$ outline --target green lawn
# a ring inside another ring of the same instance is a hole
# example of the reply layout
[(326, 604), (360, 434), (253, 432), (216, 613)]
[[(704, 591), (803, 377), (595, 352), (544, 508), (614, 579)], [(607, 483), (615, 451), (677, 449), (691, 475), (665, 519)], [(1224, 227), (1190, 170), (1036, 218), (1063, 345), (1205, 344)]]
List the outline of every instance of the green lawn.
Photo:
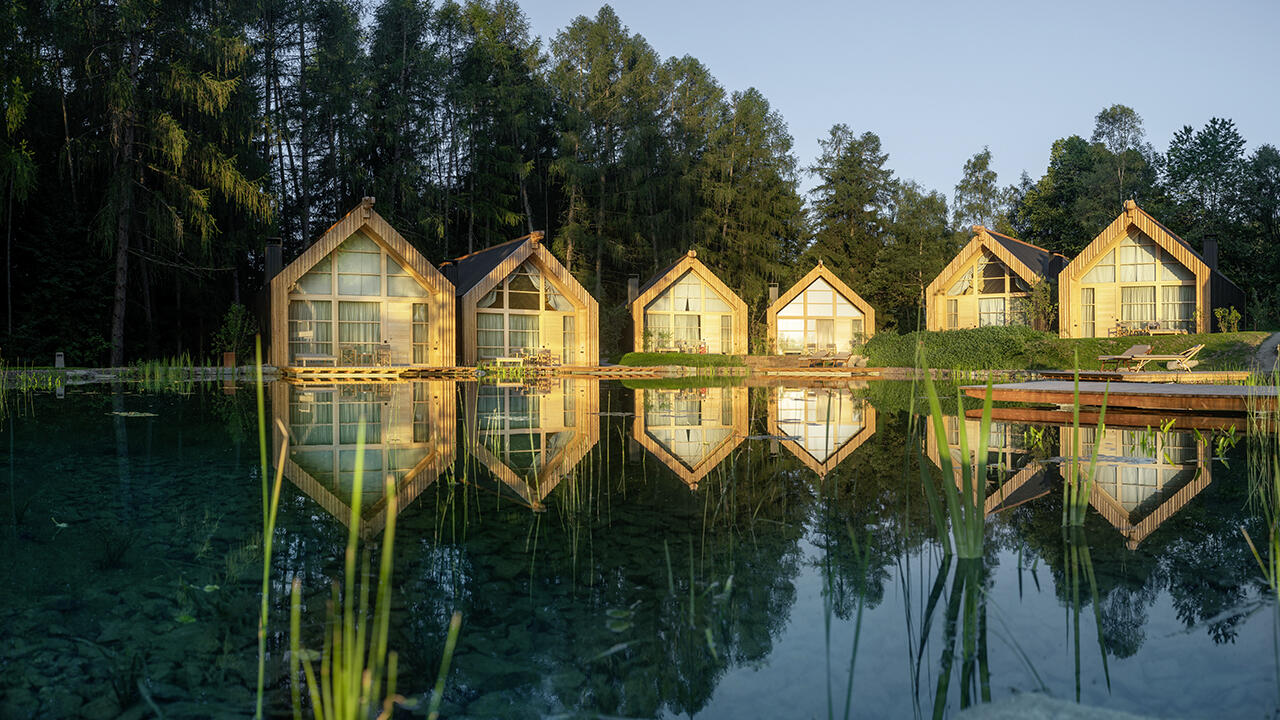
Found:
[(634, 367), (671, 366), (700, 367), (730, 367), (743, 366), (745, 361), (739, 356), (715, 354), (664, 353), (631, 352), (626, 354), (620, 359), (619, 364)]
[(1196, 358), (1202, 362), (1197, 369), (1206, 370), (1248, 369), (1258, 346), (1271, 333), (1263, 332), (1222, 333), (1172, 336), (1137, 336), (1121, 338), (1062, 339), (1055, 334), (1035, 331), (1025, 327), (987, 327), (972, 329), (934, 332), (922, 331), (903, 335), (877, 334), (868, 342), (865, 350), (871, 367), (914, 367), (916, 344), (923, 339), (926, 363), (932, 368), (968, 370), (1007, 369), (1073, 369), (1077, 352), (1080, 369), (1100, 369), (1098, 355), (1117, 354), (1136, 344), (1152, 345), (1152, 353), (1177, 354), (1196, 344), (1206, 345)]

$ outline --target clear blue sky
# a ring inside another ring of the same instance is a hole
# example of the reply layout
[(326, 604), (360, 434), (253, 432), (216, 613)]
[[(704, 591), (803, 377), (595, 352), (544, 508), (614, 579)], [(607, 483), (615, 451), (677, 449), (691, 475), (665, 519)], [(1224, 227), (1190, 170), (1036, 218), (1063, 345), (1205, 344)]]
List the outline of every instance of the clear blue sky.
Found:
[[(814, 162), (818, 141), (835, 122), (878, 133), (895, 174), (951, 195), (966, 159), (988, 145), (1002, 185), (1015, 182), (1024, 169), (1037, 179), (1044, 172), (1053, 140), (1075, 134), (1089, 138), (1097, 111), (1117, 102), (1131, 106), (1143, 117), (1148, 140), (1164, 153), (1174, 132), (1188, 123), (1198, 128), (1213, 116), (1231, 118), (1252, 149), (1265, 142), (1280, 146), (1280, 1), (1060, 2), (770, 2), (755, 0), (620, 0), (610, 3), (631, 32), (643, 35), (662, 57), (692, 55), (704, 63), (728, 91), (757, 87), (787, 121), (802, 168)], [(548, 41), (577, 15), (593, 16), (603, 2), (584, 0), (519, 0), (535, 34)]]

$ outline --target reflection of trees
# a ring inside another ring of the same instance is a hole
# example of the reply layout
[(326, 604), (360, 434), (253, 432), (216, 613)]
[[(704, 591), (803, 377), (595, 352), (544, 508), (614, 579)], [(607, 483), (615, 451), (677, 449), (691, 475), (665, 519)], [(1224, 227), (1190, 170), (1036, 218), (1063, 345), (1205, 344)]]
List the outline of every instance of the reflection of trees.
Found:
[[(1144, 642), (1149, 609), (1163, 592), (1168, 592), (1178, 618), (1189, 630), (1201, 624), (1216, 643), (1233, 642), (1239, 624), (1245, 619), (1249, 597), (1260, 587), (1257, 567), (1238, 530), (1243, 524), (1252, 534), (1258, 520), (1249, 514), (1243, 457), (1233, 457), (1229, 467), (1218, 464), (1213, 467), (1214, 481), (1133, 550), (1126, 547), (1125, 538), (1095, 512), (1089, 512), (1085, 525), (1097, 578), (1105, 644), (1110, 653), (1121, 658), (1134, 655)], [(1066, 602), (1061, 527), (1061, 494), (1059, 490), (1010, 512), (1007, 519), (1026, 543), (1029, 551), (1044, 560), (1053, 575), (1058, 596)]]
[(623, 463), (625, 442), (609, 418), (601, 442), (547, 500), (544, 514), (471, 496), (465, 485), (421, 500), (418, 512), (402, 514), (402, 533), (424, 532), (419, 542), (404, 538), (397, 564), (399, 595), (407, 605), (401, 632), (417, 647), (402, 658), (414, 669), (402, 673), (402, 685), (409, 692), (425, 690), (433, 675), (449, 613), (460, 608), (465, 621), (447, 699), (479, 716), (522, 705), (536, 714), (589, 711), (620, 716), (697, 713), (707, 704), (724, 672), (730, 667), (764, 662), (789, 617), (802, 556), (798, 546), (814, 499), (807, 480), (769, 456), (766, 443), (744, 443), (693, 491), (651, 463)]
[[(918, 457), (905, 449), (912, 447), (907, 438), (905, 413), (883, 413), (878, 415), (876, 433), (854, 453), (820, 481), (813, 472), (803, 472), (819, 489), (819, 510), (815, 519), (814, 544), (823, 550), (830, 570), (829, 579), (834, 613), (842, 619), (851, 618), (861, 594), (868, 607), (876, 607), (883, 598), (885, 584), (901, 553), (915, 551), (932, 535), (932, 522), (920, 482), (903, 481), (902, 477), (919, 478)], [(864, 568), (849, 533), (855, 537), (858, 544), (868, 543), (869, 561)]]

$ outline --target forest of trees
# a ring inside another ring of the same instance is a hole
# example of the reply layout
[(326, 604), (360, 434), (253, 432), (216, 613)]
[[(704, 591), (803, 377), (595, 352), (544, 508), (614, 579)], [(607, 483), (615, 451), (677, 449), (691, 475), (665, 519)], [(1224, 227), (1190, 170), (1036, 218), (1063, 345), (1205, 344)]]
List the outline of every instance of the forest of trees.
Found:
[(365, 196), (376, 196), (378, 211), (434, 263), (544, 228), (558, 255), (601, 303), (604, 350), (620, 350), (627, 276), (643, 279), (691, 247), (747, 300), (756, 329), (763, 320), (769, 282), (787, 286), (821, 258), (878, 309), (882, 332), (916, 329), (922, 291), (979, 222), (1071, 256), (1107, 226), (1130, 197), (1197, 247), (1207, 233), (1219, 237), (1222, 267), (1249, 295), (1246, 324), (1274, 328), (1280, 320), (1280, 152), (1265, 143), (1251, 152), (1230, 119), (1182, 129), (1162, 153), (1147, 142), (1140, 115), (1122, 104), (1102, 109), (1090, 134), (1056, 140), (1044, 176), (1001, 186), (984, 147), (965, 164), (951, 196), (895, 176), (877, 134), (837, 123), (810, 164), (796, 157), (785, 121), (757, 89), (725, 89), (694, 57), (663, 58), (606, 5), (593, 17), (575, 17), (544, 45), (530, 35), (528, 20), (514, 0), (358, 2), (354, 0), (76, 0), (11, 0), (0, 13), (0, 187), (6, 264), (3, 356), (47, 363), (57, 349), (79, 366), (190, 352), (198, 360), (212, 354), (211, 337), (233, 302), (252, 306), (262, 285), (264, 241), (279, 238), (288, 261)]

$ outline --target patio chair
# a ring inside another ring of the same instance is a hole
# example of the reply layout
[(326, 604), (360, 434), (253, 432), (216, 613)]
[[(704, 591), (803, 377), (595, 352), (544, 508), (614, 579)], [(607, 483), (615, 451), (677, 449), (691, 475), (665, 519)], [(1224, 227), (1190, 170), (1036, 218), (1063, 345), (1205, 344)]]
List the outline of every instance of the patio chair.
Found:
[(1151, 350), (1151, 345), (1134, 345), (1118, 355), (1104, 355), (1097, 358), (1100, 363), (1103, 370), (1107, 369), (1108, 364), (1114, 365), (1116, 369), (1125, 369), (1135, 357), (1149, 354)]
[(1174, 370), (1189, 371), (1200, 363), (1193, 358), (1204, 348), (1204, 344), (1197, 344), (1178, 354), (1167, 354), (1163, 355), (1149, 354), (1137, 356), (1132, 361), (1134, 371), (1141, 371), (1145, 365), (1151, 362), (1167, 362), (1167, 369)]

